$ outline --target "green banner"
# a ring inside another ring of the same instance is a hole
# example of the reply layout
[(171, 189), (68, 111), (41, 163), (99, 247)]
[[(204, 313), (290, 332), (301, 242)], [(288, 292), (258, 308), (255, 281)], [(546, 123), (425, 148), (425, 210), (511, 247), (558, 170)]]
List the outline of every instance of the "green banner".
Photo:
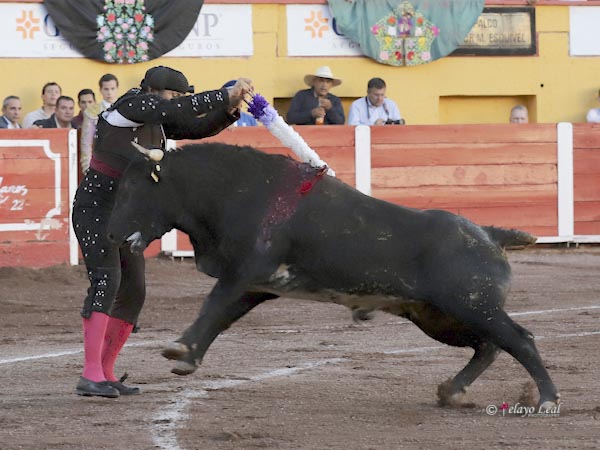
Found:
[(476, 22), (483, 9), (486, 0), (328, 0), (329, 6), (336, 21), (338, 31), (351, 40), (359, 44), (364, 54), (381, 63), (396, 66), (410, 66), (428, 63), (452, 53), (464, 40)]

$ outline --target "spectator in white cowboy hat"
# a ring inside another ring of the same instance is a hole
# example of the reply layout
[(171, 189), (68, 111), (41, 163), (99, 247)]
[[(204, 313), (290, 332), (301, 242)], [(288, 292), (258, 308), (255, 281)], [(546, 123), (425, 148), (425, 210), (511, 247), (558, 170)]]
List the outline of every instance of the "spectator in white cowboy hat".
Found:
[(302, 125), (321, 124), (342, 125), (345, 121), (345, 117), (343, 108), (340, 99), (329, 92), (332, 87), (339, 86), (343, 81), (334, 77), (331, 70), (328, 66), (323, 66), (318, 68), (314, 74), (309, 74), (304, 77), (304, 82), (311, 88), (298, 91), (293, 98), (287, 116), (287, 122), (291, 124)]

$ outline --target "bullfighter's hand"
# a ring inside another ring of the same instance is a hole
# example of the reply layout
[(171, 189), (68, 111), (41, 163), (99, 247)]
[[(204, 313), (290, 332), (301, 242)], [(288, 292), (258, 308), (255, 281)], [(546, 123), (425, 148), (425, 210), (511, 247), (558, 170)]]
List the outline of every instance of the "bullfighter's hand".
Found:
[(245, 96), (253, 93), (254, 89), (253, 85), (251, 80), (246, 78), (240, 78), (229, 90), (230, 106), (235, 108), (239, 107), (241, 103)]

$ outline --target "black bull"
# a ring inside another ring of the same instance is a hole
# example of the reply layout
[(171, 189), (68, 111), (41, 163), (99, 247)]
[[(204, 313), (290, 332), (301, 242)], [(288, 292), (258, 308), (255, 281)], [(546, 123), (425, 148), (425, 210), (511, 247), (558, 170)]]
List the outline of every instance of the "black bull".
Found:
[(503, 249), (508, 245), (526, 245), (535, 242), (535, 238), (521, 231), (479, 226), (462, 217), (440, 210), (416, 210), (395, 205), (367, 196), (338, 180), (283, 156), (268, 155), (251, 148), (212, 143), (187, 146), (180, 150), (167, 153), (160, 163), (143, 158), (130, 164), (122, 178), (109, 228), (110, 238), (117, 242), (130, 241), (133, 250), (142, 250), (149, 243), (174, 227), (188, 234), (194, 249), (197, 269), (219, 279), (203, 304), (198, 317), (179, 339), (164, 350), (162, 355), (177, 361), (173, 372), (182, 375), (192, 373), (213, 341), (220, 333), (263, 301), (281, 296), (337, 303), (359, 312), (380, 310), (409, 319), (429, 336), (448, 345), (472, 347), (475, 351), (471, 360), (454, 378), (439, 386), (438, 395), (442, 404), (454, 402), (495, 359), (500, 349), (509, 353), (525, 367), (537, 385), (541, 404), (558, 402), (559, 395), (546, 370), (535, 346), (532, 334), (514, 322), (502, 308), (510, 287), (511, 271)]

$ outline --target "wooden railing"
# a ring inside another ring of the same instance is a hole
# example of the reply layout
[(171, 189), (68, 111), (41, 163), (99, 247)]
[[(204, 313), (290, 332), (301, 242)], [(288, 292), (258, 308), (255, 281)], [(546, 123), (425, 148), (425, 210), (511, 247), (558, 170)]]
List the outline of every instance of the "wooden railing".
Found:
[[(314, 150), (335, 170), (338, 178), (380, 199), (415, 208), (435, 208), (448, 210), (481, 224), (520, 228), (542, 237), (542, 242), (600, 242), (600, 124), (558, 124), (496, 125), (419, 125), (372, 127), (334, 126), (298, 126), (294, 127)], [(32, 130), (0, 130), (0, 266), (44, 266), (62, 263), (76, 263), (79, 258), (77, 244), (70, 229), (71, 202), (77, 185), (76, 132), (36, 129)], [(203, 142), (217, 141), (240, 145), (249, 145), (270, 153), (293, 154), (263, 127), (230, 128)], [(162, 250), (174, 253), (191, 251), (187, 238), (180, 233), (174, 233), (163, 240)], [(161, 243), (155, 241), (146, 254), (152, 256), (161, 250)], [(179, 141), (179, 146), (193, 141)]]

